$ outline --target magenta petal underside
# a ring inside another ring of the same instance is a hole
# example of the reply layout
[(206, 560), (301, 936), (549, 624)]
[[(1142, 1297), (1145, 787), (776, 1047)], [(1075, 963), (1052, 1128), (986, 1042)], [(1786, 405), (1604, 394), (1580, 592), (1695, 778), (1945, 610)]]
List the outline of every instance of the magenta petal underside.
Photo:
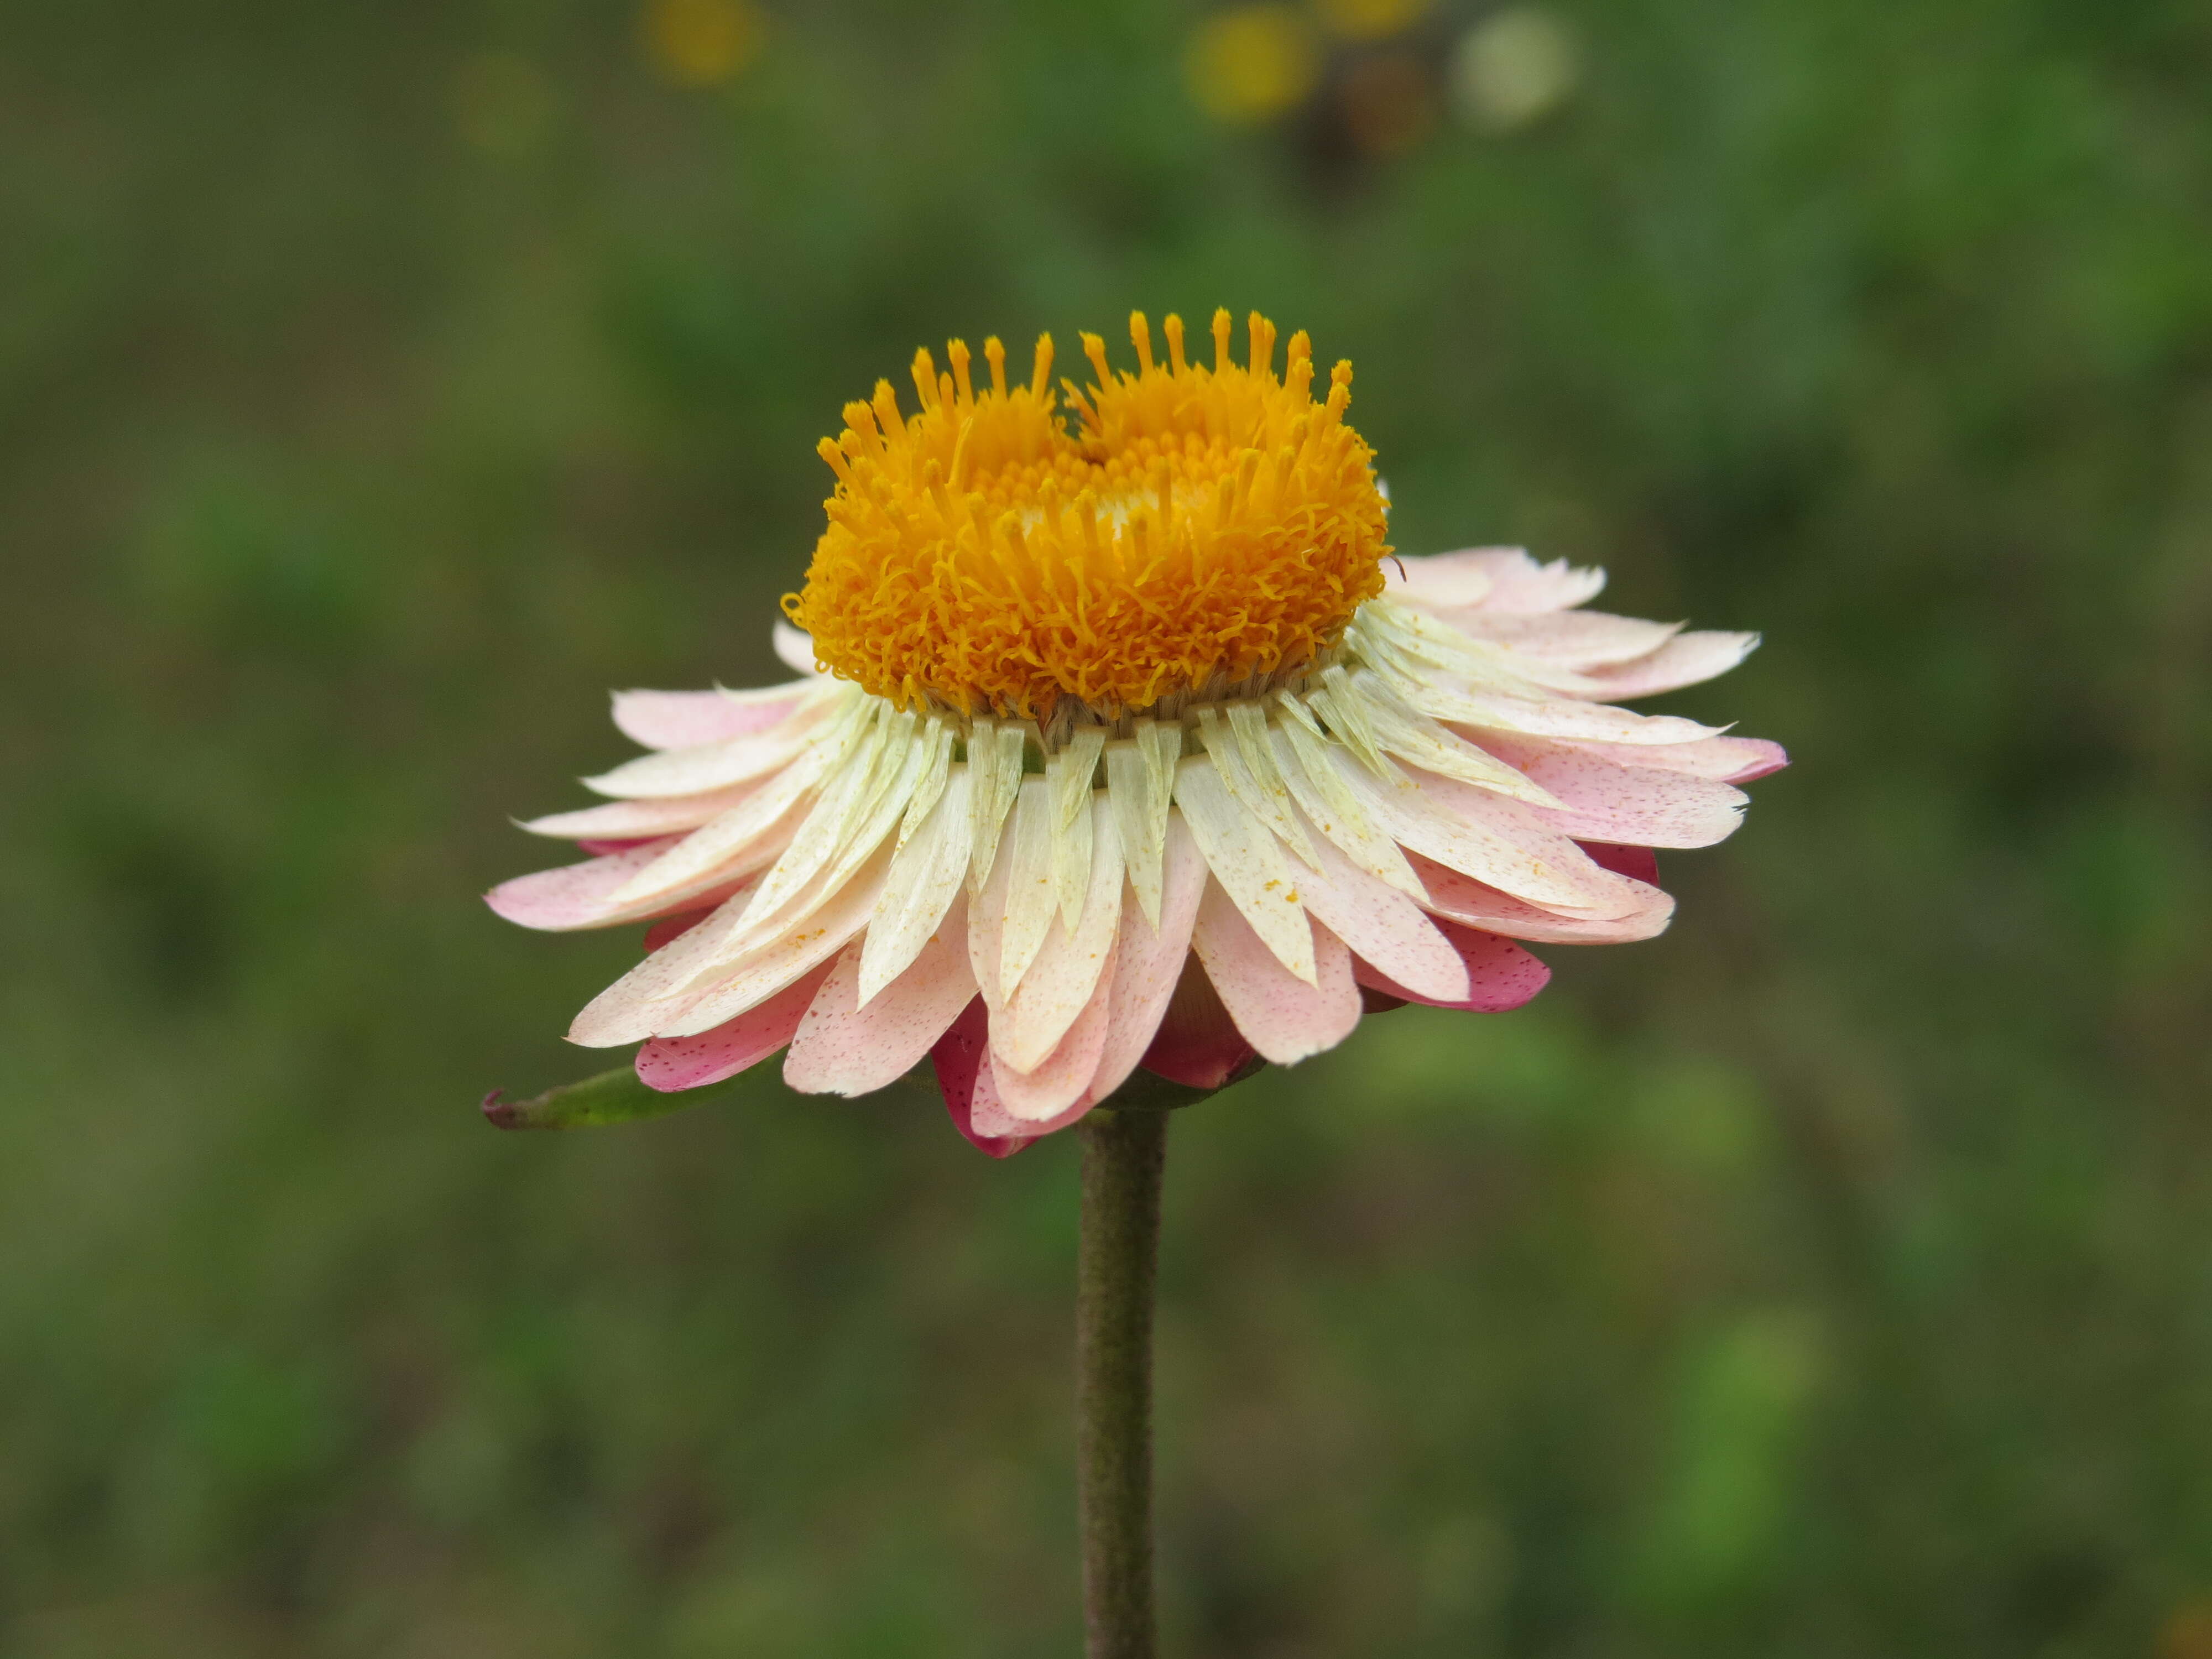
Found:
[(988, 1046), (988, 1012), (982, 998), (977, 996), (930, 1051), (936, 1078), (952, 1122), (960, 1133), (980, 1150), (995, 1159), (1009, 1157), (1030, 1143), (1026, 1137), (981, 1135), (973, 1126), (973, 1115), (979, 1088), (989, 1086), (985, 1060)]
[(1466, 965), (1470, 985), (1467, 998), (1451, 1002), (1427, 996), (1398, 984), (1364, 961), (1354, 958), (1353, 975), (1360, 985), (1407, 1001), (1468, 1012), (1499, 1012), (1519, 1007), (1533, 999), (1548, 981), (1551, 970), (1537, 958), (1507, 939), (1439, 921), (1438, 927)]
[(1596, 865), (1652, 887), (1660, 886), (1656, 854), (1651, 848), (1592, 842), (1577, 842), (1577, 845)]

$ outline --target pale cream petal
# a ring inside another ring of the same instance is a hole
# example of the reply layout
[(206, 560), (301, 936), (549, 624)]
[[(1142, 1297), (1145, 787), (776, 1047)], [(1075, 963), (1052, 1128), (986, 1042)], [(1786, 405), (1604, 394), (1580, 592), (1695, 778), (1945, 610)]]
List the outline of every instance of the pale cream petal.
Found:
[(812, 751), (669, 849), (635, 875), (617, 898), (623, 904), (692, 890), (703, 882), (763, 869), (772, 864), (796, 827), (798, 817), (822, 781), (824, 751)]
[[(1071, 931), (1078, 925), (1089, 882), (1092, 855), (1091, 792), (1086, 781), (1077, 789), (1066, 787), (1066, 779), (1084, 768), (1095, 769), (1096, 757), (1069, 756), (1064, 750), (1048, 763), (1047, 784), (1053, 795), (1052, 866), (1054, 892), (1061, 921)], [(1053, 769), (1054, 763), (1067, 761), (1057, 775)], [(1087, 769), (1079, 775), (1088, 780)]]
[(886, 884), (870, 922), (858, 974), (858, 1001), (864, 1009), (883, 988), (906, 971), (962, 891), (970, 850), (969, 775), (964, 767), (953, 769), (938, 800), (913, 836), (896, 848)]
[(1312, 984), (1316, 970), (1310, 930), (1291, 866), (1274, 836), (1233, 799), (1208, 758), (1194, 756), (1179, 763), (1175, 799), (1215, 879), (1290, 974)]
[(966, 744), (967, 764), (972, 775), (971, 811), (974, 815), (973, 859), (968, 875), (971, 896), (980, 893), (994, 870), (1004, 824), (1020, 792), (1026, 737), (1020, 726), (1000, 726), (988, 718), (974, 720)]
[(861, 945), (849, 945), (806, 1012), (791, 1045), (784, 1066), (784, 1081), (802, 1092), (856, 1095), (887, 1086), (920, 1063), (976, 994), (968, 959), (964, 906), (955, 886), (955, 902), (902, 972), (871, 1000), (860, 999)]
[(759, 885), (747, 923), (752, 927), (779, 927), (795, 898), (837, 859), (860, 826), (884, 765), (896, 766), (906, 757), (891, 748), (892, 724), (878, 718), (836, 763), (811, 807)]
[[(1297, 817), (1289, 790), (1264, 750), (1266, 719), (1257, 704), (1231, 705), (1245, 711), (1244, 730), (1224, 720), (1220, 710), (1209, 707), (1200, 710), (1201, 743), (1231, 796), (1250, 816), (1265, 825), (1310, 867), (1316, 856)], [(1250, 763), (1255, 756), (1261, 756), (1266, 772), (1255, 771)], [(1256, 718), (1258, 726), (1257, 742), (1248, 740), (1248, 731)]]
[(681, 1036), (706, 1031), (781, 988), (840, 949), (863, 928), (888, 871), (890, 851), (885, 848), (846, 885), (793, 920), (775, 935), (756, 945), (737, 961), (720, 967), (713, 981), (675, 1018), (661, 1023), (655, 1035)]
[[(1131, 884), (1146, 916), (1157, 925), (1159, 911), (1165, 823), (1164, 811), (1156, 816), (1153, 810), (1154, 783), (1152, 771), (1133, 739), (1109, 744), (1105, 754), (1107, 797), (1112, 807)], [(1163, 791), (1159, 798), (1163, 807), (1169, 804)]]
[(785, 621), (778, 620), (772, 629), (772, 647), (778, 659), (794, 672), (811, 678), (823, 678), (823, 672), (817, 664), (810, 636)]
[(1419, 886), (1397, 843), (1368, 813), (1328, 757), (1328, 740), (1296, 721), (1278, 727), (1273, 733), (1279, 766), (1304, 816), (1358, 866), (1410, 896), (1419, 893)]
[(1042, 778), (1029, 778), (1023, 781), (1015, 805), (1007, 860), (1010, 867), (996, 987), (1000, 997), (1009, 996), (1043, 945), (1057, 907), (1053, 868), (1052, 803), (1048, 782)]
[(972, 974), (992, 1018), (996, 1019), (1006, 1004), (1000, 978), (1004, 931), (1013, 861), (1011, 856), (996, 860), (981, 892), (968, 903), (968, 945)]
[(1315, 969), (1311, 980), (1289, 972), (1217, 881), (1208, 884), (1198, 907), (1192, 945), (1240, 1035), (1262, 1056), (1277, 1064), (1289, 1065), (1340, 1043), (1358, 1022), (1362, 1004), (1346, 946), (1319, 922), (1307, 922)]
[(1016, 1070), (1032, 1071), (1054, 1050), (1085, 1007), (1113, 957), (1124, 880), (1118, 836), (1110, 807), (1101, 795), (1093, 801), (1092, 866), (1077, 927), (1068, 929), (1064, 911), (1054, 917), (1042, 946), (1007, 999), (1005, 1017), (994, 1024), (1003, 1029), (1003, 1037), (994, 1034), (994, 1046)]
[(1382, 751), (1429, 770), (1536, 805), (1556, 808), (1560, 804), (1549, 792), (1507, 763), (1425, 715), (1408, 708), (1370, 672), (1352, 676), (1347, 694), (1360, 700), (1363, 718)]

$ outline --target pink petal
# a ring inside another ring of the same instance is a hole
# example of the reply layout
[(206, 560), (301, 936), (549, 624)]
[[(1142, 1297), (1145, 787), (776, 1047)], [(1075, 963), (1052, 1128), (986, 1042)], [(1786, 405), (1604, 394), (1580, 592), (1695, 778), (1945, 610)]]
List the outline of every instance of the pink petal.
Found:
[(999, 1038), (1000, 1017), (993, 1017), (989, 1066), (1000, 1100), (1012, 1118), (1031, 1124), (1054, 1119), (1088, 1098), (1086, 1091), (1097, 1071), (1108, 1031), (1112, 987), (1103, 972), (1093, 993), (1056, 1047), (1039, 1065), (1029, 1072), (1016, 1071), (1006, 1060)]
[(1493, 585), (1477, 553), (1461, 552), (1427, 556), (1392, 556), (1383, 566), (1387, 590), (1395, 597), (1432, 609), (1478, 605), (1486, 596)]
[(931, 1055), (939, 1090), (957, 1130), (974, 1146), (995, 1159), (1007, 1158), (1028, 1144), (1028, 1137), (979, 1133), (973, 1122), (979, 1108), (988, 1119), (1006, 1117), (985, 1066), (988, 1012), (979, 995), (931, 1048)]
[(1631, 662), (1588, 671), (1589, 678), (1601, 689), (1595, 694), (1607, 702), (1652, 695), (1710, 680), (1735, 667), (1760, 642), (1757, 634), (1701, 631), (1680, 635), (1648, 655)]
[(762, 787), (760, 780), (696, 795), (607, 802), (599, 805), (523, 822), (520, 827), (532, 834), (566, 839), (648, 837), (696, 829), (735, 805)]
[[(1680, 772), (1722, 782), (1740, 783), (1778, 769), (1788, 762), (1781, 745), (1766, 740), (1716, 736), (1689, 742), (1665, 744), (1623, 744), (1575, 739), (1571, 744), (1578, 752), (1623, 764)], [(1518, 739), (1540, 743), (1544, 738)]]
[[(1562, 559), (1540, 565), (1521, 549), (1496, 548), (1468, 550), (1437, 555), (1425, 560), (1407, 560), (1409, 575), (1415, 566), (1446, 564), (1480, 573), (1489, 580), (1489, 590), (1480, 602), (1484, 609), (1495, 612), (1525, 613), (1558, 611), (1584, 604), (1603, 588), (1606, 578), (1602, 569), (1573, 568)], [(1418, 593), (1409, 588), (1407, 596), (1419, 602)]]
[(1661, 623), (1591, 611), (1556, 611), (1530, 615), (1494, 611), (1485, 606), (1443, 613), (1443, 618), (1473, 638), (1510, 647), (1516, 653), (1577, 671), (1591, 672), (1650, 658), (1681, 631), (1682, 624)]
[(1601, 944), (1632, 942), (1653, 937), (1663, 931), (1673, 914), (1673, 899), (1656, 887), (1636, 882), (1629, 888), (1635, 907), (1618, 917), (1565, 916), (1536, 907), (1417, 854), (1407, 855), (1430, 896), (1426, 907), (1432, 915), (1489, 932), (1537, 942), (1565, 944)]
[(1355, 959), (1352, 971), (1358, 982), (1391, 996), (1430, 1006), (1474, 1012), (1502, 1012), (1522, 1006), (1542, 989), (1551, 975), (1545, 964), (1506, 939), (1445, 922), (1442, 930), (1465, 964), (1469, 986), (1465, 996), (1453, 1000), (1424, 995), (1389, 978), (1369, 964)]
[(595, 856), (605, 856), (629, 850), (659, 838), (641, 836), (624, 838), (580, 838), (577, 843), (580, 849)]
[(696, 1036), (653, 1038), (640, 1049), (635, 1064), (640, 1079), (656, 1091), (673, 1091), (720, 1082), (766, 1059), (788, 1044), (830, 966), (826, 963), (763, 1002), (719, 1026)]
[[(1094, 1097), (1103, 1099), (1121, 1085), (1152, 1048), (1188, 962), (1190, 933), (1208, 875), (1203, 859), (1179, 813), (1170, 813), (1164, 858), (1159, 929), (1152, 928), (1133, 892), (1125, 893), (1112, 972), (1113, 996), (1107, 1038), (1090, 1089)], [(1236, 1039), (1240, 1053), (1235, 1064), (1242, 1064), (1251, 1052)]]
[(1240, 1034), (1195, 956), (1186, 958), (1178, 984), (1141, 1062), (1146, 1070), (1193, 1088), (1217, 1089), (1257, 1056), (1254, 1048)]
[(1201, 900), (1193, 933), (1193, 947), (1237, 1030), (1261, 1056), (1277, 1064), (1289, 1065), (1340, 1042), (1358, 1024), (1362, 1008), (1348, 951), (1324, 925), (1311, 922), (1318, 985), (1308, 985), (1279, 963), (1218, 883), (1210, 883)]
[[(487, 904), (502, 918), (527, 927), (551, 931), (567, 931), (601, 926), (628, 918), (605, 902), (676, 841), (670, 837), (577, 864), (518, 877), (501, 884), (484, 895)], [(654, 913), (648, 909), (636, 913), (640, 917)]]
[(911, 964), (863, 1007), (856, 1007), (861, 948), (858, 942), (847, 947), (811, 1005), (790, 1048), (783, 1069), (786, 1084), (802, 1092), (856, 1095), (889, 1085), (921, 1062), (975, 997), (975, 984), (968, 963), (964, 906), (957, 900)]
[(662, 750), (690, 747), (769, 729), (789, 717), (811, 687), (804, 683), (759, 691), (732, 695), (718, 690), (677, 691), (636, 690), (612, 693), (612, 721), (623, 734), (644, 747)]
[(1322, 868), (1301, 868), (1297, 888), (1307, 909), (1362, 959), (1397, 981), (1417, 987), (1424, 1000), (1434, 998), (1447, 1005), (1468, 992), (1465, 966), (1435, 923), (1406, 895), (1353, 865), (1323, 836), (1312, 836)]
[(1557, 796), (1568, 810), (1533, 808), (1538, 820), (1577, 840), (1669, 848), (1695, 848), (1715, 844), (1739, 827), (1747, 797), (1728, 784), (1667, 769), (1629, 765), (1585, 752), (1571, 743), (1518, 738), (1487, 733), (1481, 746)]

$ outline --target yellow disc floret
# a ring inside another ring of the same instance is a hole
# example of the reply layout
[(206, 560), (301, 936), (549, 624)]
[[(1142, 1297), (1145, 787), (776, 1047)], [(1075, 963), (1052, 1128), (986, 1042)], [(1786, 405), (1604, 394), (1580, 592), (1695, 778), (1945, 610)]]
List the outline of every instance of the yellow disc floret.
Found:
[(1144, 314), (1130, 320), (1139, 371), (1114, 374), (1098, 336), (1081, 337), (1096, 379), (1085, 392), (1063, 380), (1074, 433), (1049, 386), (1053, 342), (1041, 337), (1029, 384), (1008, 387), (1004, 347), (987, 340), (989, 387), (974, 387), (969, 349), (951, 342), (949, 374), (920, 350), (912, 368), (921, 412), (902, 416), (889, 381), (845, 410), (846, 430), (818, 447), (839, 480), (802, 592), (783, 602), (826, 669), (901, 704), (1046, 719), (1071, 697), (1104, 718), (1147, 708), (1166, 697), (1294, 672), (1333, 646), (1358, 605), (1381, 592), (1385, 515), (1368, 445), (1344, 422), (1352, 370), (1340, 362), (1318, 403), (1308, 336), (1292, 336), (1279, 379), (1272, 368), (1275, 327), (1254, 313), (1245, 364), (1231, 362), (1229, 313), (1215, 313), (1212, 368), (1186, 362), (1181, 319), (1165, 319), (1168, 362), (1156, 363)]

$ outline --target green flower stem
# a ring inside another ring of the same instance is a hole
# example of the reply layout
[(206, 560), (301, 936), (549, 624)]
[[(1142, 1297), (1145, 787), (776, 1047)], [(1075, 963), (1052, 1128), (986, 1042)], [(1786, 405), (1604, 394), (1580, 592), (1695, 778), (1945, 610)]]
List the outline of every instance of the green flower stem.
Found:
[(1158, 1109), (1098, 1109), (1077, 1126), (1081, 1145), (1081, 1211), (1077, 1298), (1078, 1475), (1087, 1659), (1155, 1659), (1156, 1644), (1152, 1576), (1151, 1395), (1153, 1304), (1168, 1112)]

